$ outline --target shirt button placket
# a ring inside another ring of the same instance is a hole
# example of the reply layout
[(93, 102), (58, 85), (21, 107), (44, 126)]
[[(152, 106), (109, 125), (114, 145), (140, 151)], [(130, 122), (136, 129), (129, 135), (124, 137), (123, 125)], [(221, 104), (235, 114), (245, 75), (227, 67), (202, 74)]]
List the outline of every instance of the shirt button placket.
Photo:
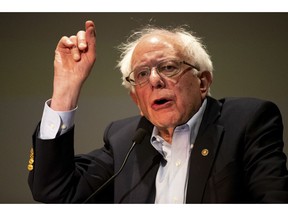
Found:
[(178, 167), (181, 165), (181, 160), (178, 159), (175, 164), (177, 168)]

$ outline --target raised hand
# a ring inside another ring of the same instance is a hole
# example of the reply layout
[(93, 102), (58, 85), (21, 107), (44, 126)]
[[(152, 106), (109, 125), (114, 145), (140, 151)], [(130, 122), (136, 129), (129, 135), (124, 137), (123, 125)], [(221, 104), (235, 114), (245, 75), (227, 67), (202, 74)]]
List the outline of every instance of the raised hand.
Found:
[(73, 109), (77, 106), (78, 98), (83, 84), (89, 75), (96, 59), (96, 36), (94, 23), (91, 21), (86, 21), (85, 26), (85, 31), (80, 31), (75, 35), (69, 36), (71, 37), (63, 36), (60, 40), (55, 50), (54, 69), (54, 79), (53, 92), (51, 104), (51, 108), (58, 111), (65, 111)]

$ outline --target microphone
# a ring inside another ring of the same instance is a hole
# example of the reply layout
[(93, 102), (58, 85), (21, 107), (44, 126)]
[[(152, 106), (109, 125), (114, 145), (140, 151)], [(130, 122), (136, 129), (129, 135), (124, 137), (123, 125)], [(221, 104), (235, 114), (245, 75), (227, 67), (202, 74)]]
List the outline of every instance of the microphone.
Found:
[(135, 134), (133, 139), (132, 140), (133, 142), (126, 155), (123, 161), (121, 166), (117, 172), (113, 175), (103, 184), (87, 198), (83, 203), (86, 203), (94, 196), (105, 187), (120, 174), (124, 167), (128, 159), (130, 154), (134, 148), (136, 144), (141, 143), (145, 136), (148, 132), (144, 128), (140, 127), (139, 126)]

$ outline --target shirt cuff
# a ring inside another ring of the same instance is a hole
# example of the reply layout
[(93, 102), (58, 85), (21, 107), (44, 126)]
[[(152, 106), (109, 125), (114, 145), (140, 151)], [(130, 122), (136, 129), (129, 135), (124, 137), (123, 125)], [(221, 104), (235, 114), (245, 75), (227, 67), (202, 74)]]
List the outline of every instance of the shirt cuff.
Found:
[(45, 104), (43, 113), (40, 126), (39, 138), (42, 139), (53, 139), (60, 135), (64, 134), (67, 131), (74, 125), (75, 114), (78, 107), (72, 110), (63, 112), (64, 111), (56, 111), (50, 108), (51, 100), (50, 98)]

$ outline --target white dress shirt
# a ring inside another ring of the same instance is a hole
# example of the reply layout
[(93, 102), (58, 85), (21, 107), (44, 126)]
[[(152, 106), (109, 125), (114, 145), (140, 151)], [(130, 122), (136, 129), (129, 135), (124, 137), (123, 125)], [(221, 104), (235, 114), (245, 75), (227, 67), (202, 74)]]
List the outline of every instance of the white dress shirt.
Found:
[(172, 143), (170, 144), (166, 142), (163, 138), (158, 135), (158, 130), (155, 126), (151, 137), (151, 143), (158, 152), (162, 155), (164, 159), (161, 163), (156, 177), (156, 194), (155, 203), (174, 203), (178, 204), (181, 203), (185, 203), (186, 199), (186, 194), (188, 179), (189, 160), (191, 151), (193, 147), (202, 119), (206, 106), (206, 98), (198, 111), (186, 124), (176, 127), (173, 134)]

